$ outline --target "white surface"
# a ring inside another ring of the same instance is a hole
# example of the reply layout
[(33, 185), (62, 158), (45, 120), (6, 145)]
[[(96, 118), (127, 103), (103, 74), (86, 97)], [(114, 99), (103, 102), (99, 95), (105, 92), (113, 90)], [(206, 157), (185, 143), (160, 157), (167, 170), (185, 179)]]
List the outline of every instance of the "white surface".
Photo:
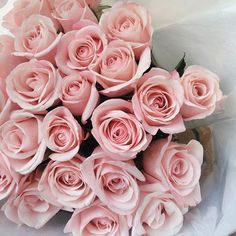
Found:
[[(236, 222), (235, 218), (236, 206), (236, 147), (235, 143), (236, 137), (236, 88), (235, 90), (236, 81), (236, 0), (147, 0), (137, 0), (137, 2), (143, 2), (145, 7), (149, 9), (153, 17), (153, 22), (156, 29), (154, 37), (154, 51), (159, 63), (166, 68), (172, 69), (184, 52), (186, 53), (188, 64), (200, 64), (207, 67), (217, 73), (221, 78), (221, 84), (225, 92), (229, 97), (226, 103), (224, 117), (227, 119), (223, 122), (216, 122), (217, 115), (207, 120), (215, 124), (212, 124), (217, 156), (217, 165), (214, 171), (202, 185), (202, 191), (203, 201), (199, 206), (187, 214), (184, 227), (179, 236), (227, 236), (231, 233), (236, 232)], [(10, 222), (0, 213), (0, 232), (7, 236), (21, 235), (24, 236), (34, 236), (43, 234), (52, 236), (56, 236), (64, 235), (63, 230), (66, 220), (62, 214), (58, 216), (47, 224), (44, 228), (39, 231), (35, 231), (24, 227), (19, 228)], [(0, 19), (6, 11), (7, 6), (0, 10)], [(0, 33), (7, 32), (0, 28)], [(10, 4), (14, 0), (9, 0)]]

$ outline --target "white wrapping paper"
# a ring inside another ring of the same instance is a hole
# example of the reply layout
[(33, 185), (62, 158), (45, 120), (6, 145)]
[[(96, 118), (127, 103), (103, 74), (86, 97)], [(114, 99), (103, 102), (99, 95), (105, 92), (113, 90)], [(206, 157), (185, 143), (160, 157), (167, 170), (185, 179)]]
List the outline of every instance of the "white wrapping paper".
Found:
[[(202, 184), (202, 203), (185, 215), (185, 221), (184, 226), (178, 236), (227, 236), (236, 231), (236, 118), (236, 0), (136, 0), (141, 3), (150, 10), (152, 16), (155, 29), (153, 44), (153, 52), (159, 63), (162, 67), (169, 69), (173, 69), (185, 52), (187, 64), (200, 64), (208, 68), (218, 74), (221, 79), (221, 83), (224, 93), (228, 95), (223, 111), (219, 114), (214, 115), (202, 122), (210, 124), (213, 131), (216, 153), (217, 163), (213, 171)], [(35, 236), (43, 234), (53, 236), (58, 236), (63, 235), (63, 228), (69, 216), (69, 213), (60, 214), (48, 223), (45, 227), (38, 231), (30, 229), (24, 226), (19, 227), (7, 220), (2, 212), (0, 214), (0, 233), (5, 236)], [(7, 4), (0, 11), (0, 19), (11, 7), (14, 0), (9, 0)], [(8, 32), (0, 27), (0, 34)], [(0, 7), (4, 4), (5, 0), (0, 0)], [(200, 125), (202, 123), (196, 122), (192, 125)], [(106, 3), (115, 2), (107, 0)]]

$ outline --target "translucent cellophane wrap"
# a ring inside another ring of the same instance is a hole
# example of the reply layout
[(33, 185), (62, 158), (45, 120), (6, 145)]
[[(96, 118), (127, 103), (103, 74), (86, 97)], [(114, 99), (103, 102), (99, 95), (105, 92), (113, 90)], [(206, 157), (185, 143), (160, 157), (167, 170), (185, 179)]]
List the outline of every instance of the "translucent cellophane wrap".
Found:
[[(230, 0), (146, 0), (135, 0), (148, 8), (152, 15), (155, 32), (153, 38), (153, 53), (159, 65), (169, 70), (172, 70), (185, 53), (187, 65), (195, 64), (199, 64), (217, 73), (221, 79), (221, 86), (227, 97), (223, 106), (214, 114), (206, 119), (187, 123), (188, 131), (183, 135), (174, 136), (174, 138), (180, 142), (185, 142), (191, 138), (198, 139), (203, 145), (205, 150), (201, 181), (202, 202), (195, 208), (190, 210), (185, 216), (184, 226), (178, 236), (226, 236), (236, 232), (236, 222), (235, 218), (236, 206), (236, 87), (236, 0)], [(14, 224), (7, 220), (1, 211), (0, 218), (0, 232), (11, 236), (16, 235), (33, 236), (45, 234), (51, 236), (58, 235), (63, 235), (63, 228), (69, 217), (69, 213), (61, 213), (40, 230), (36, 231), (23, 226), (19, 228)], [(8, 2), (4, 7), (5, 0), (0, 0), (0, 7), (4, 6), (0, 11), (0, 19), (11, 7), (14, 0), (8, 0)], [(0, 35), (7, 32), (0, 26)], [(116, 2), (107, 0), (102, 3), (109, 4)]]

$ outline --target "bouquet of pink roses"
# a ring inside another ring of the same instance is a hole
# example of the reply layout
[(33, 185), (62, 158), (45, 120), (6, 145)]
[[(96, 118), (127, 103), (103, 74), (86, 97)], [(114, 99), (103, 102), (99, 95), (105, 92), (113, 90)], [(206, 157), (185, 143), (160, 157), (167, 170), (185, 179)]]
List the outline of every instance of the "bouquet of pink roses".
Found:
[(118, 2), (111, 7), (99, 5), (101, 1), (67, 0), (17, 0), (13, 8), (4, 18), (4, 25), (15, 37), (0, 34), (0, 200), (8, 198), (2, 209), (7, 217), (14, 222), (38, 229), (44, 225), (60, 210), (72, 212), (71, 218), (65, 227), (65, 233), (70, 232), (74, 235), (109, 235), (118, 236), (133, 235), (176, 235), (183, 225), (183, 215), (202, 200), (199, 183), (204, 150), (199, 141), (191, 140), (186, 144), (176, 142), (174, 137), (186, 130), (184, 121), (203, 119), (212, 114), (223, 100), (223, 96), (219, 86), (218, 75), (196, 64), (185, 69), (184, 59), (170, 72), (158, 67), (151, 53), (153, 32), (150, 15), (144, 7), (134, 2), (124, 1)]

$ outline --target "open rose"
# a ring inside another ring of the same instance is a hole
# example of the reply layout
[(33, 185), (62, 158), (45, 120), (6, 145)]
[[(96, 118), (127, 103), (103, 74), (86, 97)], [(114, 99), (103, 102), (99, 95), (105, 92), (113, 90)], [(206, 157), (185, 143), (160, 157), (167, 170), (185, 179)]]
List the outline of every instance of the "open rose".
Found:
[(106, 205), (97, 200), (91, 205), (85, 208), (81, 209), (77, 209), (73, 214), (71, 218), (68, 222), (65, 228), (64, 233), (72, 233), (73, 236), (78, 236), (76, 235), (85, 236), (89, 235), (98, 236), (129, 236), (129, 226), (128, 228), (126, 217), (115, 213), (110, 210)]
[(98, 83), (100, 83), (104, 89), (99, 93), (101, 93), (107, 96), (119, 96), (124, 95), (134, 90), (134, 84), (143, 74), (150, 66), (151, 62), (150, 48), (147, 47), (142, 54), (138, 63), (136, 63), (135, 57), (133, 51), (131, 47), (127, 42), (120, 40), (113, 40), (108, 46), (97, 62), (92, 70), (95, 71), (97, 78)]
[(55, 19), (59, 21), (63, 28), (65, 33), (66, 32), (71, 31), (74, 24), (83, 19), (92, 21), (93, 22), (97, 23), (97, 19), (87, 4), (85, 0), (50, 0), (53, 11), (52, 15)]
[(98, 26), (92, 25), (84, 27), (79, 30), (75, 30), (67, 33), (63, 36), (59, 45), (60, 50), (57, 51), (56, 57), (56, 61), (57, 65), (61, 72), (68, 75), (72, 73), (87, 69), (93, 65), (104, 50), (107, 45), (107, 41), (106, 36), (101, 30)]
[(100, 200), (105, 204), (113, 211), (121, 215), (129, 215), (133, 213), (137, 207), (139, 202), (139, 188), (136, 179), (143, 181), (145, 180), (144, 177), (132, 161), (127, 162), (117, 161), (112, 159), (104, 152), (100, 148), (96, 148), (91, 156), (86, 159), (82, 164), (81, 169), (84, 179), (93, 190)]
[(201, 201), (201, 196), (199, 184), (199, 181), (201, 173), (201, 166), (203, 159), (203, 147), (199, 142), (194, 140), (190, 141), (187, 145), (170, 142), (171, 136), (167, 139), (161, 139), (154, 142), (151, 145), (143, 154), (143, 166), (146, 173), (159, 180), (170, 190), (179, 206), (182, 208), (186, 208), (189, 206), (194, 206)]
[(35, 14), (39, 14), (47, 16), (51, 16), (51, 9), (48, 0), (15, 0), (14, 3), (13, 7), (3, 18), (3, 26), (10, 30), (13, 34), (17, 33), (25, 19), (28, 19), (31, 15)]
[(44, 198), (49, 202), (54, 205), (67, 209), (72, 210), (69, 208), (83, 208), (91, 204), (95, 198), (95, 194), (93, 192), (83, 179), (83, 177), (81, 174), (81, 164), (85, 159), (77, 154), (72, 160), (61, 162), (50, 161), (46, 167), (40, 180), (39, 185), (39, 190)]
[(66, 108), (61, 106), (54, 109), (48, 113), (45, 117), (43, 121), (43, 135), (46, 142), (48, 148), (54, 152), (50, 156), (51, 159), (57, 161), (64, 161), (72, 159), (78, 152), (81, 143), (84, 137), (83, 131), (79, 123), (75, 119), (70, 111)]
[(82, 123), (86, 123), (87, 120), (91, 115), (99, 100), (99, 94), (96, 88), (96, 78), (91, 72), (87, 71), (83, 71), (81, 72), (75, 73), (65, 77), (62, 80), (60, 98), (63, 102), (63, 106), (67, 107), (72, 113), (73, 115), (78, 116), (82, 116), (81, 119)]
[(59, 95), (60, 83), (58, 73), (50, 62), (43, 60), (37, 60), (35, 59), (28, 62), (23, 63), (19, 65), (11, 72), (7, 78), (6, 83), (6, 89), (9, 97), (12, 101), (16, 103), (22, 108), (34, 112), (43, 111), (52, 106), (57, 99)]
[(11, 101), (8, 97), (6, 90), (6, 86), (5, 81), (4, 79), (0, 77), (0, 126), (8, 120), (9, 120), (10, 115), (12, 111), (17, 109), (19, 108), (16, 104), (11, 102)]
[(17, 57), (11, 54), (14, 52), (14, 38), (8, 35), (0, 35), (0, 77), (3, 79), (5, 79), (8, 75), (17, 65), (26, 61), (26, 59), (25, 58)]
[(141, 201), (139, 206), (134, 217), (132, 231), (132, 236), (153, 235), (159, 235), (172, 236), (177, 234), (181, 228), (183, 224), (183, 215), (181, 211), (174, 201), (173, 196), (165, 191), (159, 182), (154, 184), (149, 184), (141, 186)]
[(7, 201), (3, 207), (4, 212), (8, 219), (14, 222), (19, 225), (24, 224), (30, 227), (38, 229), (45, 225), (45, 224), (61, 209), (50, 204), (42, 198), (38, 189), (38, 182), (39, 180), (38, 173), (36, 172), (26, 176), (21, 179), (17, 193), (12, 194)]
[(18, 174), (11, 168), (10, 163), (7, 157), (0, 151), (0, 200), (1, 200), (9, 196), (12, 192), (16, 192), (18, 188), (18, 184), (20, 179), (20, 175)]
[(126, 160), (135, 158), (138, 152), (145, 150), (151, 141), (152, 136), (146, 133), (142, 125), (136, 118), (133, 113), (132, 106), (130, 102), (120, 99), (112, 99), (104, 102), (95, 109), (91, 118), (92, 122), (93, 128), (91, 132), (104, 151), (108, 153), (110, 157), (120, 160)]
[(46, 148), (45, 142), (42, 138), (42, 132), (41, 134), (42, 126), (42, 117), (22, 110), (15, 111), (10, 115), (10, 120), (3, 124), (0, 128), (0, 150), (8, 157), (12, 167), (14, 170), (22, 174), (26, 174), (31, 172), (43, 161)]
[(212, 72), (200, 66), (195, 65), (188, 67), (181, 78), (181, 82), (184, 89), (185, 98), (184, 103), (181, 109), (181, 113), (184, 119), (187, 120), (202, 119), (212, 114), (215, 110), (218, 102), (223, 99), (222, 93), (219, 87), (219, 77)]
[(118, 39), (122, 39), (127, 42), (131, 44), (134, 50), (136, 56), (138, 59), (144, 49), (151, 44), (151, 40), (153, 31), (151, 24), (151, 18), (149, 14), (145, 8), (138, 4), (133, 2), (125, 1), (120, 1), (120, 2), (113, 4), (112, 8), (101, 15), (100, 24), (106, 34), (110, 40)]
[(156, 68), (152, 68), (149, 72), (145, 74), (138, 81), (134, 95), (132, 101), (134, 112), (137, 117), (142, 123), (146, 131), (154, 135), (160, 130), (165, 133), (173, 134), (185, 131), (185, 128), (182, 117), (180, 113), (180, 109), (183, 103), (184, 97), (183, 89), (178, 79), (179, 78), (177, 73), (170, 74), (170, 73), (162, 69)]
[(54, 25), (51, 19), (45, 16), (39, 15), (32, 15), (24, 21), (20, 29), (16, 34), (15, 43), (15, 50), (17, 51), (13, 55), (26, 57), (30, 59), (33, 58), (49, 60), (49, 61), (54, 62), (57, 48), (57, 44), (58, 44), (63, 33), (57, 34), (57, 30)]

